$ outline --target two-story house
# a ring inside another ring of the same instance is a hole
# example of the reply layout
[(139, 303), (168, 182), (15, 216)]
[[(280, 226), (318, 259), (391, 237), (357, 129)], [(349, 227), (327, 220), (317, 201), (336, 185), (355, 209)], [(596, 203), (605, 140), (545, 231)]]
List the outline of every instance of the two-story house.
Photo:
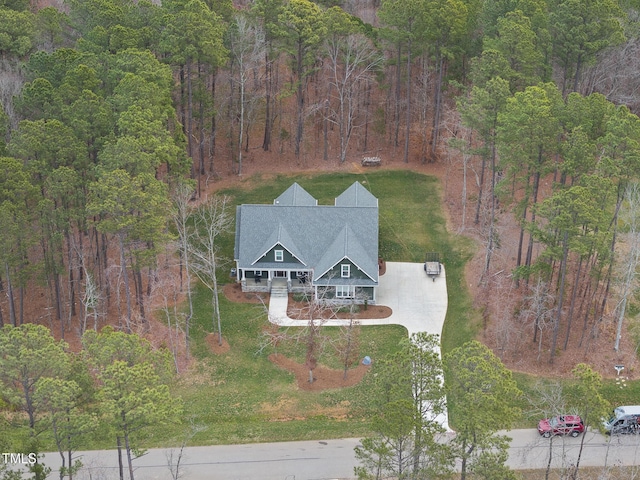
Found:
[(335, 199), (334, 205), (322, 205), (296, 182), (269, 205), (244, 204), (237, 207), (234, 257), (236, 265), (237, 281), (241, 283), (243, 291), (269, 292), (274, 285), (286, 285), (288, 292), (313, 292), (317, 298), (339, 302), (375, 303), (378, 277), (378, 200), (360, 182), (356, 182)]

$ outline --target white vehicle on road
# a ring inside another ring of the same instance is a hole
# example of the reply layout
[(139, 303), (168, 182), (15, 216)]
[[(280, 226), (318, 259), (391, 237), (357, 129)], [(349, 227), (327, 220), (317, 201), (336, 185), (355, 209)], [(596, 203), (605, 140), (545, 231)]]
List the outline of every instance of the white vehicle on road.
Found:
[(612, 417), (608, 420), (604, 421), (604, 427), (607, 434), (635, 434), (640, 433), (640, 406), (635, 405), (633, 406), (621, 406), (614, 409)]

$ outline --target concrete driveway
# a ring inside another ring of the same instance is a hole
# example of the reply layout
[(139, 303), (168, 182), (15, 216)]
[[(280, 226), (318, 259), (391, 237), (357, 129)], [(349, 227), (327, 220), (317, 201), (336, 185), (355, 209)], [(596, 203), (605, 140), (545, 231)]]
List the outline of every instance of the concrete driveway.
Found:
[[(393, 313), (390, 317), (382, 319), (360, 319), (361, 326), (371, 325), (379, 325), (398, 324), (406, 327), (409, 335), (418, 332), (424, 332), (441, 335), (447, 309), (448, 301), (446, 283), (446, 273), (443, 265), (441, 275), (433, 280), (425, 274), (422, 263), (387, 262), (385, 274), (379, 277), (379, 284), (376, 300), (376, 304), (390, 307)], [(287, 308), (288, 298), (271, 296), (269, 304), (269, 320), (273, 323), (283, 326), (303, 326), (307, 325), (307, 320), (293, 320), (287, 316)], [(328, 326), (337, 326), (349, 324), (347, 320), (330, 320), (324, 324)]]
[[(441, 274), (433, 280), (426, 275), (422, 263), (411, 263), (387, 262), (385, 275), (379, 277), (379, 283), (376, 304), (387, 306), (392, 309), (392, 316), (382, 319), (360, 319), (360, 326), (398, 324), (407, 328), (409, 336), (420, 331), (441, 336), (447, 309), (448, 299), (446, 284), (446, 273), (443, 265)], [(271, 296), (269, 304), (269, 321), (281, 326), (307, 326), (308, 320), (293, 320), (287, 316), (288, 296), (281, 297)], [(447, 431), (451, 431), (448, 424), (448, 415), (446, 409), (444, 413), (434, 417)], [(340, 326), (348, 324), (348, 320), (329, 320), (324, 325), (331, 326)]]

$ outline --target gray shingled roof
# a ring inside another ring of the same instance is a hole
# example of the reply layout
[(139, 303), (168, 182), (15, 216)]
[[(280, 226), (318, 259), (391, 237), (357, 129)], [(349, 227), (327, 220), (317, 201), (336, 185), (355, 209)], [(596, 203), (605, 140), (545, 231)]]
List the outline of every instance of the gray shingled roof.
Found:
[[(292, 193), (286, 197), (284, 193), (278, 198), (303, 200), (305, 204), (250, 205), (237, 206), (235, 256), (239, 268), (253, 269), (253, 264), (275, 245), (280, 244), (303, 262), (310, 268), (314, 268), (316, 276), (321, 275), (345, 258), (350, 260), (377, 283), (378, 279), (378, 215), (377, 200), (357, 182), (336, 199), (336, 206), (308, 205), (308, 199), (312, 196), (299, 195), (305, 190), (301, 187), (289, 188), (286, 192)], [(267, 268), (296, 268), (282, 263), (263, 265)]]
[(351, 186), (335, 199), (335, 206), (349, 206), (372, 207), (378, 207), (378, 199), (374, 196), (359, 182), (354, 182)]
[(274, 200), (274, 205), (285, 206), (316, 206), (318, 201), (296, 182), (294, 183), (284, 192), (280, 196)]
[[(318, 280), (326, 273), (337, 264), (346, 258), (350, 259), (356, 266), (369, 275), (373, 270), (378, 268), (377, 257), (372, 259), (360, 242), (359, 238), (349, 226), (345, 225), (325, 252), (316, 265), (314, 276), (314, 281)], [(378, 280), (375, 276), (372, 280)]]
[(269, 238), (267, 238), (262, 247), (262, 253), (254, 261), (254, 262), (272, 249), (275, 245), (279, 244), (288, 250), (296, 258), (306, 265), (304, 253), (296, 246), (296, 242), (289, 234), (282, 224), (279, 224), (276, 229), (274, 229)]

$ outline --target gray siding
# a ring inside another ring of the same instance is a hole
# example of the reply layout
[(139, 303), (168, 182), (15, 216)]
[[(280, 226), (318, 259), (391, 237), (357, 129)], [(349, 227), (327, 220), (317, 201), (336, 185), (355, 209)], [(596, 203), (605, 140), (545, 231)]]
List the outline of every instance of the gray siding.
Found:
[[(330, 270), (324, 275), (319, 278), (326, 280), (330, 283), (339, 283), (344, 284), (348, 280), (366, 279), (370, 281), (370, 279), (363, 271), (359, 270), (357, 266), (354, 263), (347, 259), (344, 259), (337, 264)], [(350, 265), (350, 275), (349, 279), (341, 277), (341, 264), (346, 264)], [(333, 280), (341, 280), (338, 282), (333, 282)]]
[[(279, 246), (274, 247), (255, 263), (255, 267), (257, 268), (261, 265), (265, 264), (269, 264), (269, 268), (274, 268), (274, 264), (275, 266), (282, 264), (282, 269), (288, 269), (292, 268), (292, 265), (300, 265), (302, 270), (303, 266), (300, 261), (291, 254), (288, 250), (283, 247), (278, 245)], [(283, 262), (275, 262), (275, 250), (283, 250)]]

